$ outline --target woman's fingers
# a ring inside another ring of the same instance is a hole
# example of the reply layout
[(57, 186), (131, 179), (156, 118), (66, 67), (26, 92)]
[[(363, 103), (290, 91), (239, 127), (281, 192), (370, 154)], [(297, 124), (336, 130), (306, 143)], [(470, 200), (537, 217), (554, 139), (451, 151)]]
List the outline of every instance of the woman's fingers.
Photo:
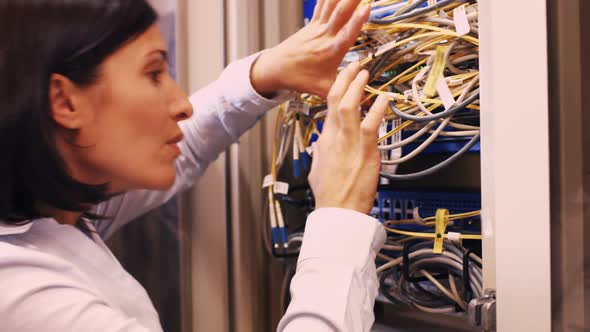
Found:
[(322, 11), (319, 20), (320, 23), (328, 23), (332, 14), (340, 1), (341, 0), (324, 0)]
[(318, 0), (315, 6), (314, 11), (313, 18), (312, 16), (311, 22), (314, 22), (319, 20), (321, 15), (322, 15), (323, 4), (325, 0)]
[(357, 39), (360, 33), (362, 27), (367, 21), (369, 17), (370, 13), (370, 8), (367, 4), (357, 9), (349, 20), (342, 22), (334, 23), (334, 25), (338, 25), (341, 27), (337, 30), (337, 45), (343, 49), (348, 50), (354, 43)]
[(360, 72), (350, 84), (345, 94), (342, 98), (338, 107), (338, 112), (340, 120), (340, 127), (346, 135), (350, 135), (355, 138), (358, 137), (360, 120), (360, 108), (359, 110), (360, 103), (364, 94), (364, 89), (367, 83), (368, 83), (369, 75), (368, 71), (364, 70)]
[(360, 70), (360, 66), (358, 62), (353, 62), (340, 72), (328, 94), (327, 101), (329, 110), (324, 130), (329, 132), (335, 128), (340, 127), (340, 117), (337, 113), (342, 99), (346, 93), (351, 83), (358, 74)]
[(344, 26), (348, 22), (352, 19), (354, 20), (353, 15), (356, 11), (359, 16), (358, 10), (362, 12), (368, 10), (368, 6), (363, 6), (359, 8), (360, 0), (341, 0), (336, 8), (333, 12), (330, 18), (329, 23), (329, 29), (333, 34), (337, 34)]
[(377, 138), (379, 127), (383, 118), (389, 102), (389, 98), (384, 95), (380, 95), (370, 109), (364, 120), (362, 122), (360, 127), (361, 137), (361, 152), (364, 157), (369, 157), (377, 151)]

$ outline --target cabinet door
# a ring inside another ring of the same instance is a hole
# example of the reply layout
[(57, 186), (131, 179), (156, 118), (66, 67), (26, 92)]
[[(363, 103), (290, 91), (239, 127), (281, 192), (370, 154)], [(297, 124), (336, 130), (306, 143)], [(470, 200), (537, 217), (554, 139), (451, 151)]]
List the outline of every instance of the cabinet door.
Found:
[(480, 63), (481, 77), (482, 177), (485, 286), (497, 289), (498, 298), (497, 307), (498, 331), (551, 331), (550, 207), (549, 166), (549, 132), (547, 36), (547, 11), (545, 2), (533, 0), (514, 1), (508, 0), (481, 0), (480, 5)]

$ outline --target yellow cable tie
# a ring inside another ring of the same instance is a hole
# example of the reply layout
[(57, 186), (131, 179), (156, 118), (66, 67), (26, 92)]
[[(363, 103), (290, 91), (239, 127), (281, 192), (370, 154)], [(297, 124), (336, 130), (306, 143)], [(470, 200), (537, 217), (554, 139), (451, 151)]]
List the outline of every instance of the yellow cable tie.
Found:
[(445, 53), (448, 46), (437, 46), (435, 55), (433, 63), (423, 91), (425, 96), (431, 98), (436, 96), (437, 91), (436, 86), (443, 74), (445, 66)]
[(446, 209), (439, 209), (436, 211), (435, 230), (435, 236), (434, 240), (433, 253), (438, 254), (442, 254), (443, 250), (443, 246), (445, 235), (445, 231), (448, 223), (449, 215), (449, 211)]

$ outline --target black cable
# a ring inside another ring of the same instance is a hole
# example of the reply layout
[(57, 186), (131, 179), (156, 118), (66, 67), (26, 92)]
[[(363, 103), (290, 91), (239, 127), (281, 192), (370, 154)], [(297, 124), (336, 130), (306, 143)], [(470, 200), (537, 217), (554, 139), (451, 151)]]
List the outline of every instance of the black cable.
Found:
[[(401, 256), (403, 260), (402, 264), (382, 272), (380, 276), (380, 292), (390, 301), (394, 303), (402, 303), (410, 305), (416, 305), (431, 309), (435, 309), (445, 306), (454, 306), (457, 313), (463, 310), (455, 301), (450, 299), (445, 295), (427, 287), (431, 283), (427, 278), (419, 277), (419, 270), (428, 270), (444, 287), (449, 287), (451, 277), (464, 289), (459, 288), (460, 296), (469, 302), (471, 294), (466, 296), (465, 288), (473, 295), (475, 284), (471, 282), (476, 278), (468, 273), (477, 273), (474, 269), (476, 265), (470, 257), (470, 253), (450, 243), (444, 242), (444, 249), (456, 254), (457, 258), (451, 260), (455, 263), (440, 261), (437, 254), (424, 254), (413, 259), (409, 258), (409, 252), (425, 249), (432, 248), (432, 241), (422, 240), (415, 240), (404, 244)], [(465, 260), (467, 256), (468, 263), (465, 268)], [(387, 278), (388, 285), (384, 284)], [(465, 276), (466, 270), (469, 275)]]
[(393, 101), (390, 101), (390, 109), (397, 115), (401, 118), (405, 120), (416, 122), (429, 122), (447, 117), (453, 115), (457, 112), (464, 109), (468, 106), (474, 102), (479, 99), (479, 92), (477, 92), (459, 104), (439, 113), (436, 113), (431, 115), (419, 116), (413, 115), (400, 111), (395, 105)]
[(404, 181), (417, 179), (426, 176), (433, 174), (446, 167), (452, 163), (459, 158), (468, 151), (478, 142), (480, 138), (480, 134), (478, 133), (464, 146), (458, 151), (454, 154), (445, 160), (440, 163), (425, 170), (419, 172), (407, 174), (392, 174), (381, 172), (380, 175), (385, 178), (392, 180), (404, 180)]
[(399, 299), (394, 298), (389, 292), (388, 287), (385, 282), (386, 279), (393, 273), (393, 269), (382, 273), (381, 278), (380, 276), (379, 290), (382, 295), (389, 301), (392, 303), (397, 304), (410, 304), (399, 300)]
[(403, 249), (403, 259), (402, 266), (404, 278), (410, 282), (414, 282), (414, 279), (410, 277), (409, 269), (410, 267), (410, 262), (409, 255), (411, 247), (418, 244), (422, 242), (421, 240), (415, 240), (413, 241), (409, 241), (404, 244)]
[(467, 2), (462, 0), (443, 0), (432, 6), (427, 7), (423, 9), (417, 10), (398, 16), (394, 17), (390, 19), (370, 19), (368, 22), (378, 24), (390, 24), (414, 17), (423, 15), (433, 11), (437, 10), (450, 4), (456, 2)]
[(469, 303), (471, 299), (471, 295), (470, 284), (471, 283), (470, 276), (470, 271), (469, 267), (470, 261), (470, 256), (472, 252), (472, 250), (471, 249), (467, 249), (463, 256), (463, 286), (464, 288), (463, 293), (463, 297), (465, 301), (465, 302)]

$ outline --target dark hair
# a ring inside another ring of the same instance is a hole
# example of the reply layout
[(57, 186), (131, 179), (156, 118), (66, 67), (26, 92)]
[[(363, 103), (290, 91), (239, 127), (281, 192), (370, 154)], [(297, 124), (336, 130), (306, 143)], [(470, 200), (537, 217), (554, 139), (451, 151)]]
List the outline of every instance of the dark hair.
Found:
[(0, 0), (0, 220), (11, 223), (20, 223), (43, 216), (34, 208), (37, 202), (62, 210), (86, 212), (89, 207), (108, 198), (107, 185), (90, 185), (79, 182), (70, 175), (55, 145), (54, 136), (55, 122), (51, 119), (49, 100), (49, 84), (52, 73), (64, 75), (80, 86), (92, 85), (99, 78), (101, 65), (105, 58), (147, 30), (157, 19), (157, 14), (145, 0)]

